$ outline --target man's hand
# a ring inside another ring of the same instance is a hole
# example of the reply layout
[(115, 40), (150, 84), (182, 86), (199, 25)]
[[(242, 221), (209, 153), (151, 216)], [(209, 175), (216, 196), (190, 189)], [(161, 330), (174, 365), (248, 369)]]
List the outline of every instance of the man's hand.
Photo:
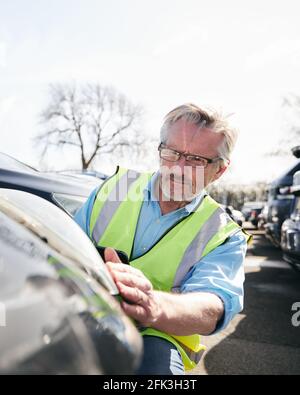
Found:
[(159, 299), (159, 293), (155, 292), (151, 283), (141, 271), (128, 265), (123, 264), (119, 258), (115, 250), (111, 248), (106, 248), (104, 253), (107, 266), (119, 290), (120, 294), (124, 299), (121, 303), (123, 309), (126, 313), (128, 315), (136, 320), (144, 326), (152, 326), (160, 317), (162, 315), (161, 306)]
[(174, 294), (167, 292), (153, 290), (152, 284), (144, 275), (141, 271), (121, 262), (115, 250), (106, 247), (105, 252), (105, 260), (108, 268), (119, 290), (120, 294), (124, 299), (121, 303), (122, 307), (126, 314), (140, 323), (145, 327), (152, 327), (161, 331), (175, 335), (183, 336), (198, 333), (204, 335), (209, 335), (215, 330), (217, 323), (221, 318), (224, 312), (224, 307), (220, 298), (214, 294), (203, 292), (197, 292), (182, 294)]

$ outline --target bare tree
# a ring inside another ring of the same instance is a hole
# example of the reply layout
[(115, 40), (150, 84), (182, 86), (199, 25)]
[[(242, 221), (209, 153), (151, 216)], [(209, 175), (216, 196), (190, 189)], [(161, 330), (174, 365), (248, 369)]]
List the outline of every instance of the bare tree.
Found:
[(123, 95), (114, 88), (97, 84), (88, 84), (79, 86), (75, 84), (57, 84), (49, 86), (49, 103), (40, 115), (40, 121), (45, 129), (35, 138), (35, 142), (42, 147), (42, 157), (52, 145), (58, 148), (69, 146), (78, 147), (82, 169), (90, 168), (95, 158), (103, 154), (111, 153), (122, 147), (127, 147), (128, 152), (134, 152), (144, 141), (143, 137), (137, 133), (142, 111), (142, 107), (133, 104)]

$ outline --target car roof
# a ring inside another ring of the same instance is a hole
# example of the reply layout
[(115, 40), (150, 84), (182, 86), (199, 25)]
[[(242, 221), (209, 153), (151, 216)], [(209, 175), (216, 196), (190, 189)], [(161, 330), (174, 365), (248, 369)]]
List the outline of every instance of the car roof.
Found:
[(41, 172), (5, 154), (0, 153), (0, 186), (8, 188), (18, 189), (18, 187), (24, 187), (28, 189), (33, 188), (31, 189), (39, 190), (43, 192), (56, 193), (72, 194), (79, 196), (87, 197), (96, 187), (100, 186), (103, 181), (98, 178), (87, 178), (69, 175), (60, 174), (56, 172)]
[(258, 207), (258, 208), (263, 206), (267, 203), (265, 202), (256, 201), (253, 201), (249, 202), (245, 202), (243, 206), (244, 207)]
[(294, 164), (284, 172), (281, 176), (276, 179), (271, 183), (271, 187), (291, 186), (293, 182), (293, 176), (295, 172), (300, 170), (300, 161), (298, 161), (298, 162)]

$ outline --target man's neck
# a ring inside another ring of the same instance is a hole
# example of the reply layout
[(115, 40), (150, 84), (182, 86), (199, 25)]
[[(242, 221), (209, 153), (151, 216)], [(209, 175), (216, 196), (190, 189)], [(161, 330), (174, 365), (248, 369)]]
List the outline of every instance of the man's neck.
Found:
[(186, 206), (186, 205), (190, 203), (191, 202), (185, 201), (179, 201), (167, 200), (165, 199), (161, 190), (161, 188), (159, 188), (159, 204), (161, 209), (162, 215), (164, 215), (181, 208)]
[(187, 205), (190, 202), (185, 202), (179, 201), (181, 202), (171, 201), (165, 201), (159, 200), (160, 207), (161, 209), (162, 215), (164, 215), (183, 207)]

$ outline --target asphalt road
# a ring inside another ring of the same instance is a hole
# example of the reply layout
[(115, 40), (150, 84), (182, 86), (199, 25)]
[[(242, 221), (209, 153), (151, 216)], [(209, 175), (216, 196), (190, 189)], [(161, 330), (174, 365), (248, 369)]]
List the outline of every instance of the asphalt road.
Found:
[(245, 265), (246, 278), (245, 283), (245, 304), (243, 312), (236, 317), (222, 333), (207, 337), (203, 337), (203, 342), (208, 348), (198, 366), (189, 374), (221, 374), (268, 374), (272, 375), (287, 374), (300, 374), (300, 326), (296, 327), (292, 325), (292, 305), (296, 302), (300, 302), (300, 274), (283, 261), (280, 250), (273, 247), (265, 238), (262, 232), (251, 231), (254, 235), (253, 245), (248, 249)]

